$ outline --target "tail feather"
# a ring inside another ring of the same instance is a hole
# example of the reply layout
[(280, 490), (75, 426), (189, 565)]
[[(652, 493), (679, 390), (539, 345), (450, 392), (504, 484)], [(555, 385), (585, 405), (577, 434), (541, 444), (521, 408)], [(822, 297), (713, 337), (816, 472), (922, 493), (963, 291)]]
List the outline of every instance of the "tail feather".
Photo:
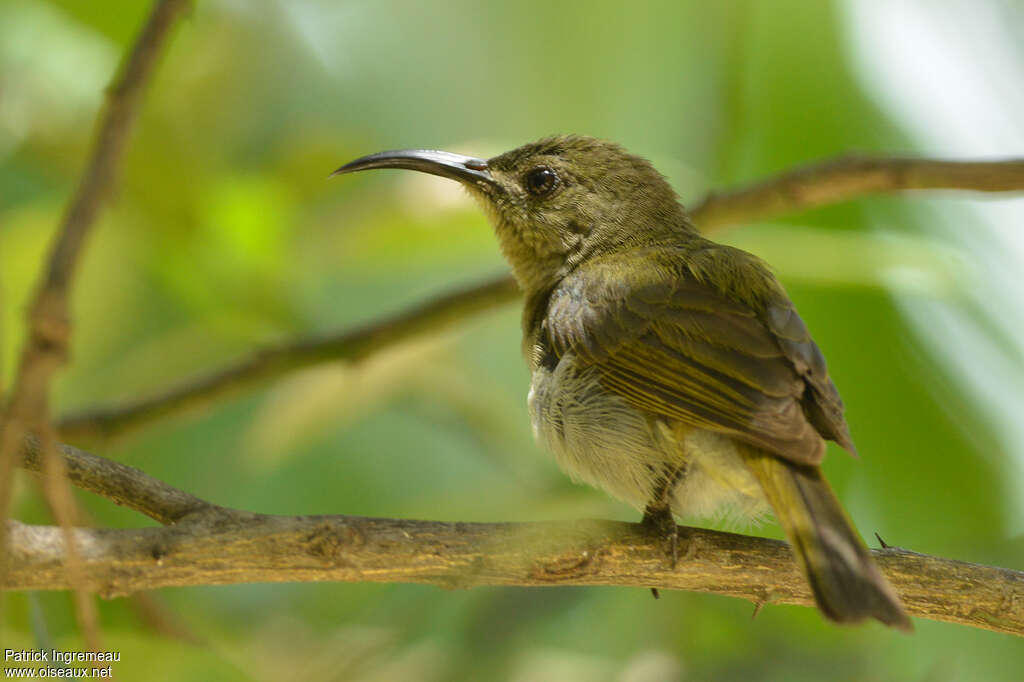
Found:
[(819, 608), (828, 619), (842, 623), (853, 623), (872, 617), (887, 625), (910, 631), (912, 625), (892, 587), (880, 571), (863, 541), (857, 533), (818, 467), (793, 464), (772, 455), (751, 449), (745, 452), (746, 463), (760, 483), (806, 575)]

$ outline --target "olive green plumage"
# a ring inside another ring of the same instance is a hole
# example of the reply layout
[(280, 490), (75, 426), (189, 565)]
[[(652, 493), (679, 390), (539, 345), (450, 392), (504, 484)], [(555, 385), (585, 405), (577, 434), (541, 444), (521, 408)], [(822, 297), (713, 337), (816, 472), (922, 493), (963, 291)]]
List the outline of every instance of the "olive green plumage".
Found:
[(828, 375), (824, 358), (780, 284), (760, 258), (710, 241), (696, 232), (667, 182), (648, 162), (611, 143), (582, 136), (559, 136), (529, 144), (486, 161), (437, 152), (410, 150), (372, 155), (343, 166), (340, 172), (386, 167), (411, 168), (463, 181), (488, 213), (503, 251), (527, 297), (523, 317), (524, 349), (532, 374), (529, 404), (535, 433), (570, 474), (646, 510), (645, 520), (670, 519), (672, 514), (756, 517), (768, 504), (782, 525), (825, 616), (840, 623), (872, 617), (892, 626), (910, 628), (909, 619), (819, 470), (827, 438), (854, 452), (839, 395)]

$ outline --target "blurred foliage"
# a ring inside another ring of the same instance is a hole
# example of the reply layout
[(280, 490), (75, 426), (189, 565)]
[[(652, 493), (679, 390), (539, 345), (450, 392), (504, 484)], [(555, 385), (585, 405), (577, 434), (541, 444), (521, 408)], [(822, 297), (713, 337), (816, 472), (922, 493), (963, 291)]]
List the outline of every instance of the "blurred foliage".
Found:
[[(871, 37), (852, 31), (844, 4), (812, 0), (624, 3), (478, 2), (199, 1), (178, 31), (148, 95), (114, 201), (98, 225), (75, 290), (74, 360), (59, 379), (60, 411), (143, 394), (228, 360), (262, 343), (361, 323), (505, 269), (483, 217), (453, 186), (439, 179), (382, 173), (328, 180), (328, 172), (353, 157), (386, 148), (432, 147), (485, 155), (558, 131), (609, 137), (654, 160), (690, 202), (709, 190), (760, 178), (794, 164), (845, 152), (936, 153), (877, 103), (852, 53), (871, 49)], [(120, 679), (565, 680), (771, 679), (788, 680), (1020, 679), (1024, 647), (1008, 636), (921, 621), (911, 637), (877, 628), (835, 629), (808, 608), (768, 607), (752, 621), (750, 605), (718, 596), (604, 588), (440, 590), (423, 586), (310, 584), (178, 589), (159, 593), (167, 612), (201, 638), (199, 646), (166, 638), (125, 599), (101, 604), (106, 646), (121, 651)], [(958, 316), (1019, 362), (1020, 341), (995, 329), (982, 303), (999, 283), (963, 243), (986, 239), (967, 209), (956, 215), (956, 236), (930, 227), (953, 203), (888, 197), (869, 199), (719, 233), (721, 239), (758, 253), (774, 264), (822, 346), (846, 401), (861, 460), (834, 453), (825, 469), (863, 533), (922, 552), (1022, 568), (1021, 469), (1024, 450), (999, 424), (1016, 420), (967, 389), (956, 361), (986, 351), (959, 346), (908, 311)], [(525, 404), (528, 375), (519, 354), (518, 312), (513, 305), (473, 319), (464, 329), (388, 351), (357, 367), (329, 366), (296, 374), (195, 418), (174, 420), (96, 450), (220, 504), (280, 514), (335, 513), (470, 521), (639, 516), (601, 493), (572, 484), (531, 441)], [(12, 1), (0, 5), (0, 368), (10, 378), (21, 342), (23, 308), (42, 256), (83, 164), (104, 86), (146, 15), (146, 2)], [(4, 646), (33, 646), (43, 623), (56, 646), (81, 647), (66, 594), (9, 596)], [(81, 502), (98, 525), (143, 526), (148, 520), (82, 493)], [(50, 522), (33, 484), (20, 476), (16, 515), (30, 522)], [(1002, 40), (1021, 45), (1021, 13), (995, 0), (1009, 14)]]

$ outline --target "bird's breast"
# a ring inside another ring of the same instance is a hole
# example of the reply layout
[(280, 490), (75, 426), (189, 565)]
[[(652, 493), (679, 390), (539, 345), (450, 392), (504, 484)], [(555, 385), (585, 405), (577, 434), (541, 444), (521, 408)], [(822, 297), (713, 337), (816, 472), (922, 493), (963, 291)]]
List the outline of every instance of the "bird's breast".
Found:
[(599, 366), (581, 363), (571, 351), (552, 365), (538, 364), (533, 368), (528, 403), (535, 438), (554, 454), (559, 465), (575, 479), (602, 489), (642, 510), (665, 474), (680, 468), (686, 470), (672, 496), (672, 511), (682, 516), (750, 518), (759, 515), (765, 507), (759, 487), (742, 460), (730, 438), (722, 434), (669, 421), (639, 409), (602, 385)]
[(559, 464), (574, 478), (603, 489), (639, 508), (645, 505), (665, 454), (647, 416), (601, 386), (599, 372), (595, 366), (584, 367), (577, 363), (574, 355), (570, 353), (563, 356), (553, 368), (539, 366), (533, 370), (528, 402), (534, 433), (539, 442), (553, 452)]

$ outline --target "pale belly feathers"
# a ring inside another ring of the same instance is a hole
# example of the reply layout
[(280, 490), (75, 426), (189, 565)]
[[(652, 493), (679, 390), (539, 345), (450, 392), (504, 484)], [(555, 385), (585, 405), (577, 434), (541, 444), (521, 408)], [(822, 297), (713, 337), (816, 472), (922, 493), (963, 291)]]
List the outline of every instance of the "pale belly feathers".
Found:
[(671, 507), (676, 516), (726, 519), (732, 521), (756, 521), (768, 508), (761, 489), (729, 437), (712, 431), (684, 426), (643, 412), (601, 386), (594, 366), (578, 369), (573, 353), (561, 357), (553, 371), (541, 366), (533, 371), (528, 403), (535, 437), (553, 452), (559, 465), (575, 479), (602, 489), (639, 509), (644, 509), (665, 471), (685, 467), (685, 473), (673, 490)]

